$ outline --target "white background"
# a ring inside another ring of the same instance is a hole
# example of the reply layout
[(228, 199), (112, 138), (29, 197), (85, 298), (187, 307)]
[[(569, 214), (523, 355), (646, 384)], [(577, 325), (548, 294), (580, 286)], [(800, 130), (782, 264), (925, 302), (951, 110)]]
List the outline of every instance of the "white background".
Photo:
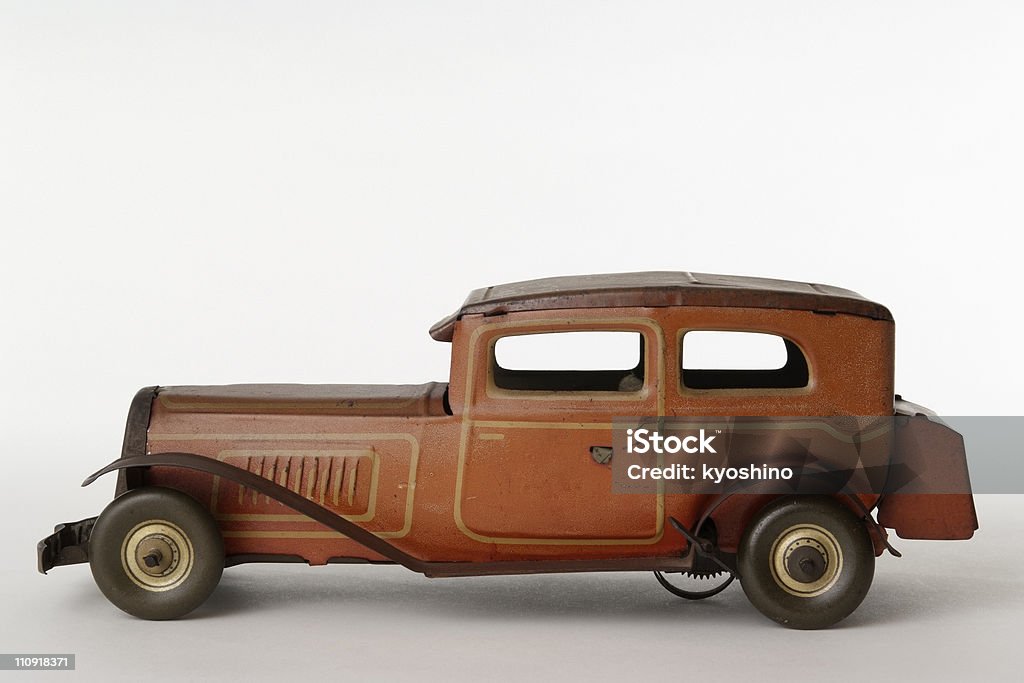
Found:
[[(756, 675), (869, 675), (921, 665), (937, 678), (1006, 665), (1002, 639), (1021, 627), (1021, 583), (998, 577), (1017, 573), (1022, 523), (1014, 500), (981, 501), (996, 512), (971, 544), (910, 544), (919, 557), (880, 562), (876, 587), (851, 626), (810, 636), (777, 630), (732, 592), (716, 607), (680, 605), (643, 575), (493, 579), (435, 583), (387, 570), (244, 568), (231, 571), (204, 618), (160, 626), (128, 619), (102, 601), (82, 566), (33, 576), (33, 544), (55, 522), (95, 515), (109, 499), (112, 480), (81, 491), (78, 480), (118, 455), (128, 400), (141, 385), (262, 381), (406, 383), (447, 378), (448, 347), (427, 338), (426, 327), (455, 308), (470, 288), (555, 274), (664, 269), (757, 275), (828, 283), (854, 289), (889, 306), (898, 320), (897, 391), (946, 414), (1021, 414), (1019, 229), (1024, 225), (1024, 8), (1018, 2), (678, 2), (96, 3), (3, 2), (0, 6), (0, 231), (3, 560), (0, 651), (75, 651), (81, 676), (137, 675), (144, 663), (194, 676), (235, 671), (405, 674), (516, 677), (527, 672), (613, 678), (648, 667), (662, 675), (682, 675), (698, 662), (728, 668), (765, 662)], [(844, 652), (844, 667), (829, 667), (827, 652)], [(917, 632), (923, 649), (914, 650), (903, 635)], [(309, 636), (306, 616), (327, 635)], [(742, 644), (746, 657), (724, 651)]]

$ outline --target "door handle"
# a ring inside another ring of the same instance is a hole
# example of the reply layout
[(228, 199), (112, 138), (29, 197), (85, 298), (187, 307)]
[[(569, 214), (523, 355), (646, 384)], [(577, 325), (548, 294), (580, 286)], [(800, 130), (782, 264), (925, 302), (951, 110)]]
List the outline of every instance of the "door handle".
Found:
[(598, 464), (608, 464), (611, 460), (613, 456), (613, 447), (609, 446), (599, 446), (595, 445), (590, 447), (591, 458)]

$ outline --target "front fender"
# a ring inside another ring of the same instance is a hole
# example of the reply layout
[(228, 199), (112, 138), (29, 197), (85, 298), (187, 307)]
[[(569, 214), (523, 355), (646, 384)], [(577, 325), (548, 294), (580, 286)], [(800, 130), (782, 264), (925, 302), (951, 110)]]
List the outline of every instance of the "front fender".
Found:
[(176, 467), (204, 472), (233, 481), (275, 499), (290, 508), (348, 537), (375, 552), (414, 571), (424, 573), (428, 565), (338, 514), (272, 481), (253, 473), (221, 461), (195, 454), (175, 452), (124, 457), (117, 459), (85, 479), (81, 486), (87, 486), (105, 474), (115, 471), (125, 471), (137, 468), (155, 466)]

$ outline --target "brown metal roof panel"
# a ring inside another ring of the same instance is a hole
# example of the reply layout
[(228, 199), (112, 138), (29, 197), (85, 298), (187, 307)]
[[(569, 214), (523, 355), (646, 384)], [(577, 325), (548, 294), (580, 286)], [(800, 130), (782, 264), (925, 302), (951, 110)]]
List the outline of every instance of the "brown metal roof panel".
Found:
[(892, 321), (891, 313), (883, 306), (867, 299), (853, 291), (833, 286), (765, 278), (683, 272), (660, 271), (555, 277), (499, 285), (472, 291), (461, 309), (431, 327), (431, 337), (450, 342), (456, 320), (466, 314), (499, 314), (512, 311), (639, 306), (658, 307), (683, 305), (790, 309), (849, 314)]

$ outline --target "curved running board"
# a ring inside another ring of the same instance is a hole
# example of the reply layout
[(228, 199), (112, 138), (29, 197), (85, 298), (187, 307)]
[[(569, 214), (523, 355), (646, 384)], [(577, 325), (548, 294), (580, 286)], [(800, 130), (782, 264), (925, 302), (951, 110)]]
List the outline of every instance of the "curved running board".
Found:
[(160, 453), (118, 459), (86, 478), (81, 486), (87, 486), (103, 475), (113, 471), (129, 468), (157, 466), (176, 467), (201, 471), (233, 481), (273, 498), (290, 508), (352, 539), (371, 550), (414, 571), (426, 574), (427, 563), (401, 550), (367, 530), (324, 507), (268, 479), (230, 464), (207, 457), (188, 453)]

